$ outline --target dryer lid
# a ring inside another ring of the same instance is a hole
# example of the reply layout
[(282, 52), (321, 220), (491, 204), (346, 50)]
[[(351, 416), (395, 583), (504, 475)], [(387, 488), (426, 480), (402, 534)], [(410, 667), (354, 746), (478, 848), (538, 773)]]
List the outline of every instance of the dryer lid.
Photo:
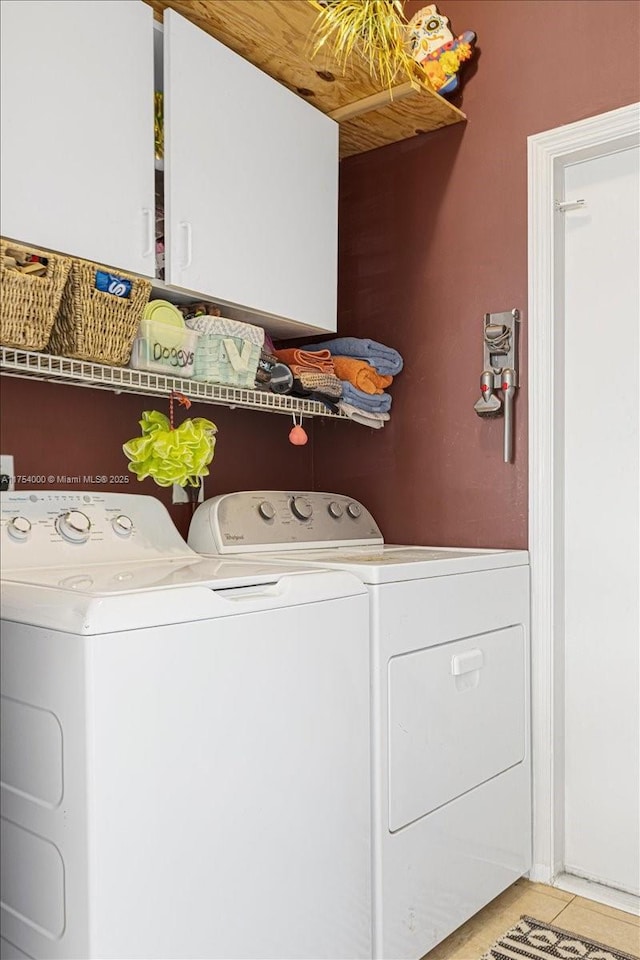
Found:
[(484, 571), (529, 564), (528, 552), (524, 550), (474, 549), (384, 544), (380, 546), (345, 547), (298, 551), (294, 554), (285, 552), (268, 555), (279, 562), (298, 562), (307, 566), (318, 565), (328, 569), (349, 570), (365, 583), (371, 585), (406, 581)]

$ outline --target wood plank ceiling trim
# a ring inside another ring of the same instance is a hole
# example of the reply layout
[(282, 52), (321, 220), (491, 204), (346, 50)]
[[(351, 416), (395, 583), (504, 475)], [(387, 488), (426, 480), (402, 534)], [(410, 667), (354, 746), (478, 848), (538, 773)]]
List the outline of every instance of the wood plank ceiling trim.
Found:
[(166, 8), (171, 8), (325, 113), (336, 116), (341, 125), (340, 152), (343, 157), (464, 120), (466, 116), (448, 101), (417, 83), (399, 85), (397, 95), (389, 103), (389, 95), (370, 77), (366, 64), (352, 61), (344, 71), (328, 53), (322, 52), (312, 60), (312, 44), (310, 38), (317, 13), (306, 0), (144, 0), (151, 5), (158, 20)]

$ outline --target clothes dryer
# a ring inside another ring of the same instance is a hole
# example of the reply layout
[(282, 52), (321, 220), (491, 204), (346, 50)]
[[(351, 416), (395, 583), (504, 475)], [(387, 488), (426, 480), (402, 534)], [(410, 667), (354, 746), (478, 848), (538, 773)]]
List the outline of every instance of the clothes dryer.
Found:
[(529, 647), (529, 573), (527, 552), (386, 545), (374, 518), (362, 504), (342, 495), (315, 492), (255, 491), (224, 495), (205, 502), (194, 514), (188, 541), (198, 553), (304, 564), (353, 573), (367, 586), (370, 607), (372, 691), (371, 727), (373, 831), (374, 956), (386, 960), (417, 960), (529, 869), (531, 854)]
[(371, 958), (368, 603), (365, 589), (353, 574), (229, 559), (202, 560), (180, 539), (164, 507), (154, 497), (53, 491), (3, 493), (1, 502), (2, 592), (2, 957), (68, 960), (175, 960), (179, 958)]

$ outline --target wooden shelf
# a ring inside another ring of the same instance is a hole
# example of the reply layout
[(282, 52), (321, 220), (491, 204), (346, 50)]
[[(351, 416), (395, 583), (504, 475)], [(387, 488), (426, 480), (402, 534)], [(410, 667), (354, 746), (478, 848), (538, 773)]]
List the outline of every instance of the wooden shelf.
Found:
[(364, 63), (351, 63), (345, 73), (326, 52), (311, 60), (312, 46), (310, 37), (317, 14), (307, 0), (147, 0), (159, 19), (164, 9), (170, 7), (340, 123), (340, 156), (346, 157), (466, 120), (464, 113), (418, 81), (400, 84), (391, 91), (381, 89), (371, 77)]

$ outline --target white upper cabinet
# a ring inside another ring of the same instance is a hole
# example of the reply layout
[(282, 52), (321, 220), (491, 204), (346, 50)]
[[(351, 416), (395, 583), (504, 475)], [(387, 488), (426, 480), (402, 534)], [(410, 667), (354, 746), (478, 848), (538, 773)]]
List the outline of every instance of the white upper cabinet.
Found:
[[(164, 12), (164, 39), (154, 47), (153, 11), (140, 0), (1, 0), (1, 164), (0, 231), (3, 236), (154, 278), (156, 186), (163, 187), (167, 285), (223, 304), (231, 316), (261, 323), (280, 336), (336, 331), (337, 265), (338, 124), (170, 9)], [(164, 89), (165, 135), (164, 175), (154, 170), (154, 87)]]
[(154, 229), (153, 37), (151, 8), (138, 0), (28, 0), (4, 0), (0, 5), (1, 27), (1, 167), (0, 229), (4, 236), (152, 276), (155, 270)]
[(209, 295), (218, 302), (237, 305), (264, 315), (285, 319), (308, 330), (336, 331), (338, 144), (338, 124), (173, 11), (164, 11), (165, 181), (166, 279), (169, 284)]

